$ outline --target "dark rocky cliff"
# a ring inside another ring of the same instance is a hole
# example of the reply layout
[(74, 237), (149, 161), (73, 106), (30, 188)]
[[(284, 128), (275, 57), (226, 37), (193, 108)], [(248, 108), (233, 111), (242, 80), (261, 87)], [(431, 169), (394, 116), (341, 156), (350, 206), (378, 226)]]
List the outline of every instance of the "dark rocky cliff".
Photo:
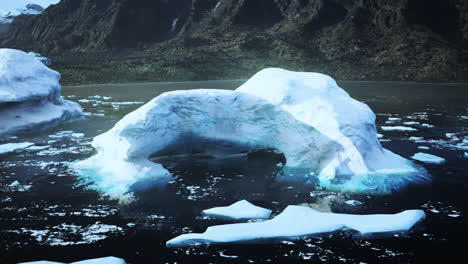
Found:
[(318, 71), (330, 74), (341, 79), (430, 80), (444, 80), (453, 81), (468, 80), (468, 3), (464, 0), (216, 0), (63, 0), (59, 4), (50, 7), (41, 15), (15, 21), (1, 42), (1, 46), (31, 50), (50, 56), (57, 62), (57, 69), (63, 72), (65, 81), (77, 83), (90, 82), (246, 78), (263, 67), (277, 66), (295, 70)]

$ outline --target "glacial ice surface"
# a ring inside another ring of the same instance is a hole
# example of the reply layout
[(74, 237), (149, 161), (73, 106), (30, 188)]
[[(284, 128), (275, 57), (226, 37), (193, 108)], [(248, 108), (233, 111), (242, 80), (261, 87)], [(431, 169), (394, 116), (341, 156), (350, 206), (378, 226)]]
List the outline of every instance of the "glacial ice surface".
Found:
[(0, 147), (0, 154), (4, 154), (16, 151), (16, 150), (25, 149), (35, 144), (28, 142), (23, 142), (21, 143), (13, 143), (1, 144)]
[(217, 207), (205, 210), (203, 212), (205, 215), (216, 218), (232, 219), (236, 220), (253, 219), (268, 219), (270, 216), (272, 211), (271, 210), (256, 206), (245, 200), (241, 200), (229, 206), (223, 207)]
[(407, 231), (411, 229), (415, 224), (425, 218), (425, 214), (423, 210), (409, 210), (396, 214), (364, 215), (341, 214), (329, 213), (322, 213), (308, 207), (298, 206), (288, 206), (281, 214), (270, 220), (262, 222), (230, 224), (225, 225), (211, 226), (203, 233), (198, 233), (184, 234), (166, 242), (166, 246), (173, 247), (193, 246), (203, 244), (225, 244), (268, 241), (282, 240), (289, 239), (289, 240), (298, 239), (302, 237), (332, 232), (346, 228), (355, 230), (364, 235), (376, 233), (391, 233)]
[(61, 97), (61, 87), (59, 83), (60, 74), (50, 69), (34, 57), (22, 51), (10, 49), (0, 49), (0, 134), (4, 134), (57, 122), (65, 121), (82, 115), (82, 108), (76, 103), (66, 100)]

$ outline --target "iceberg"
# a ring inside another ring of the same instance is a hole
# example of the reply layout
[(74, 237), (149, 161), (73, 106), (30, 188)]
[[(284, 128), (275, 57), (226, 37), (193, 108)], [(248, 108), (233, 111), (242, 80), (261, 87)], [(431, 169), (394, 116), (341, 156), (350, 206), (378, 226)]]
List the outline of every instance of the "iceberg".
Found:
[(265, 69), (254, 76), (235, 91), (206, 89), (170, 92), (162, 94), (123, 118), (109, 131), (94, 138), (92, 145), (97, 151), (97, 155), (72, 165), (85, 183), (92, 183), (91, 187), (116, 198), (132, 190), (137, 182), (162, 183), (170, 181), (172, 175), (161, 164), (150, 161), (150, 158), (172, 154), (209, 152), (211, 147), (234, 149), (240, 153), (266, 149), (272, 149), (283, 154), (287, 160), (277, 180), (297, 181), (315, 184), (317, 179), (321, 187), (340, 191), (386, 193), (412, 182), (427, 180), (427, 172), (419, 166), (383, 148), (378, 140), (374, 114), (368, 106), (355, 100), (335, 83), (332, 78), (324, 74), (292, 72), (280, 69)]
[(431, 164), (442, 164), (446, 162), (447, 161), (443, 158), (430, 154), (420, 152), (415, 154), (410, 158), (426, 163)]
[[(100, 258), (85, 260), (76, 262), (68, 263), (71, 264), (126, 264), (125, 260), (121, 259), (122, 258), (110, 257), (102, 257), (104, 258)], [(33, 262), (29, 262), (17, 263), (20, 264), (66, 264), (64, 263), (48, 261), (35, 261)]]
[(243, 200), (226, 207), (217, 207), (205, 210), (203, 212), (205, 215), (216, 218), (229, 219), (237, 220), (260, 219), (268, 219), (272, 212), (271, 210), (256, 206), (245, 200)]
[(366, 235), (378, 233), (392, 233), (409, 231), (412, 227), (426, 217), (423, 210), (409, 210), (396, 214), (364, 215), (341, 214), (329, 213), (322, 213), (308, 207), (298, 206), (288, 206), (281, 214), (270, 220), (262, 222), (230, 224), (209, 227), (204, 233), (198, 233), (184, 234), (166, 242), (166, 247), (176, 247), (193, 246), (203, 244), (222, 244), (245, 243), (252, 243), (268, 241), (294, 240), (303, 237), (328, 233), (344, 229), (350, 229), (358, 231), (361, 235)]
[(403, 126), (383, 126), (381, 127), (383, 131), (401, 131), (410, 132), (417, 131), (417, 129), (415, 128)]
[(60, 74), (50, 69), (34, 57), (22, 51), (9, 49), (0, 49), (0, 135), (47, 125), (72, 119), (82, 115), (82, 110), (79, 104), (66, 100), (61, 97), (61, 87), (59, 83)]

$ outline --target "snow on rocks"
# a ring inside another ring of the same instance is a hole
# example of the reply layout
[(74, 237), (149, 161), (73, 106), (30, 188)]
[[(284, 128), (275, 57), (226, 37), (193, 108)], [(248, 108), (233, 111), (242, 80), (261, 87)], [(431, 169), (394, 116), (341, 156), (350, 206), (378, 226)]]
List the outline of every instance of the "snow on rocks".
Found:
[(25, 149), (29, 147), (34, 145), (34, 143), (27, 142), (23, 142), (21, 143), (13, 143), (1, 144), (0, 147), (0, 154), (4, 154), (13, 152), (17, 150)]
[(203, 233), (198, 233), (184, 234), (166, 242), (166, 247), (176, 247), (191, 246), (203, 244), (227, 244), (282, 240), (288, 239), (291, 240), (298, 239), (302, 237), (328, 233), (347, 228), (355, 230), (364, 235), (376, 233), (390, 233), (406, 231), (410, 230), (415, 224), (425, 218), (425, 214), (423, 210), (408, 210), (397, 214), (365, 215), (340, 214), (330, 213), (322, 213), (308, 207), (298, 206), (288, 206), (281, 214), (270, 220), (262, 222), (231, 224), (214, 226), (210, 227)]
[(135, 187), (138, 181), (166, 182), (170, 180), (170, 173), (160, 164), (152, 162), (148, 158), (163, 155), (209, 151), (210, 144), (245, 152), (263, 149), (274, 149), (284, 154), (287, 162), (278, 176), (279, 180), (309, 181), (318, 176), (320, 186), (334, 190), (360, 192), (389, 192), (409, 182), (414, 182), (413, 177), (426, 179), (426, 171), (413, 163), (381, 147), (377, 134), (374, 114), (368, 106), (353, 99), (329, 76), (317, 73), (292, 72), (280, 69), (265, 69), (254, 76), (235, 91), (207, 89), (169, 92), (161, 95), (123, 118), (109, 131), (94, 138), (93, 145), (98, 154), (88, 159), (77, 163), (73, 166), (86, 182), (93, 183), (93, 187), (111, 196), (119, 196)]
[(32, 56), (22, 51), (9, 49), (0, 49), (0, 135), (30, 128), (68, 120), (82, 115), (82, 108), (76, 103), (65, 100), (61, 97), (61, 87), (59, 83), (60, 74), (50, 69)]
[(245, 200), (241, 200), (229, 206), (223, 207), (217, 207), (205, 210), (203, 212), (205, 215), (216, 218), (229, 219), (239, 220), (258, 219), (268, 219), (272, 212), (271, 210), (256, 206)]
[[(85, 260), (76, 262), (68, 263), (71, 264), (126, 264), (125, 260), (115, 257), (102, 257), (104, 258), (100, 258)], [(29, 262), (17, 263), (20, 264), (64, 264), (66, 263), (47, 261), (35, 261), (33, 262)]]
[(431, 164), (442, 164), (446, 162), (447, 161), (443, 158), (430, 154), (420, 152), (415, 154), (410, 158), (426, 163)]

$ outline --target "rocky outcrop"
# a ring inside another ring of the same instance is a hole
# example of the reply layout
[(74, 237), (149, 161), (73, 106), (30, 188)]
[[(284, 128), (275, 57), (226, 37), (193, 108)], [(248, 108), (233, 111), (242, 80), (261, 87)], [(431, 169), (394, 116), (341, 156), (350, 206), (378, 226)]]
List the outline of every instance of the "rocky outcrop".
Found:
[[(2, 46), (32, 50), (53, 58), (66, 80), (82, 83), (85, 79), (90, 82), (191, 79), (246, 78), (256, 71), (267, 66), (281, 66), (296, 70), (325, 71), (341, 79), (434, 80), (468, 80), (468, 4), (463, 0), (357, 0), (138, 0), (63, 0), (58, 5), (52, 6), (41, 15), (14, 22), (7, 36), (1, 40)], [(108, 69), (98, 75), (93, 73), (102, 68)]]

